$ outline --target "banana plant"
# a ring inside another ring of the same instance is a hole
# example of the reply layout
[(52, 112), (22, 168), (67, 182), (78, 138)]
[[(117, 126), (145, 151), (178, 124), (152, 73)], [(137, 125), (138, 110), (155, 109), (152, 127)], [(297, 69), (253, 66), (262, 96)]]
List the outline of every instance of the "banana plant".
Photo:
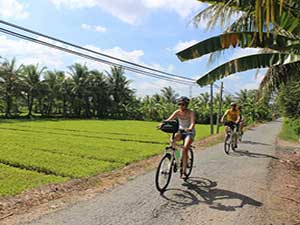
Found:
[[(241, 16), (231, 25), (229, 26), (223, 34), (204, 40), (176, 54), (181, 61), (186, 61), (214, 53), (237, 47), (244, 48), (259, 48), (263, 50), (259, 53), (234, 59), (223, 64), (206, 73), (197, 81), (200, 86), (204, 86), (218, 80), (235, 73), (258, 68), (268, 68), (275, 74), (280, 78), (280, 72), (293, 65), (300, 65), (300, 4), (295, 0), (288, 0), (284, 2), (277, 0), (272, 0), (273, 6), (263, 4), (265, 0), (219, 0), (211, 1), (201, 0), (201, 2), (206, 2), (212, 4), (207, 8), (196, 15), (194, 21), (197, 23), (206, 16), (211, 16), (208, 25), (215, 24), (219, 19), (223, 24), (225, 19), (229, 20), (233, 11), (238, 11), (242, 12)], [(263, 21), (257, 22), (257, 2), (260, 2), (262, 15), (268, 14), (268, 16), (262, 17)], [(269, 75), (262, 84), (261, 90), (266, 86), (270, 86), (268, 82), (272, 80)], [(282, 9), (280, 17), (273, 10)], [(266, 27), (262, 32), (260, 26)], [(270, 23), (270, 17), (274, 17), (271, 21)]]

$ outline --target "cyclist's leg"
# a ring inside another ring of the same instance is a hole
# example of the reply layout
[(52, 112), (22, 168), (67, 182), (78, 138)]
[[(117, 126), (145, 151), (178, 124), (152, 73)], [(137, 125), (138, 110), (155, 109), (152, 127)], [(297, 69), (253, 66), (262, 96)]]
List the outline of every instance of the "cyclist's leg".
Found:
[(177, 133), (176, 133), (173, 140), (172, 141), (172, 137), (171, 136), (170, 141), (174, 143), (179, 141), (182, 140), (182, 136), (179, 132)]
[(185, 139), (184, 140), (184, 146), (182, 156), (182, 164), (183, 174), (186, 174), (187, 163), (188, 159), (188, 150), (190, 147), (193, 141), (193, 139), (192, 135), (187, 135)]
[(226, 138), (230, 130), (230, 127), (228, 122), (226, 122), (224, 123), (225, 129), (225, 138)]

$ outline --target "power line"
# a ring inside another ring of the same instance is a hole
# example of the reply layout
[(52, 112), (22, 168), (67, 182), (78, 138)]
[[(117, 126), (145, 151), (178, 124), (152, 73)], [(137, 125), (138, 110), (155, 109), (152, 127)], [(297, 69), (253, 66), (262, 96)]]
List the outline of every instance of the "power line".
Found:
[(117, 63), (111, 62), (111, 61), (98, 58), (73, 50), (69, 49), (53, 44), (31, 37), (15, 32), (2, 28), (0, 28), (0, 32), (5, 33), (12, 36), (36, 43), (42, 45), (62, 51), (75, 55), (95, 61), (106, 64), (112, 66), (121, 66), (125, 69), (132, 72), (139, 74), (169, 81), (174, 82), (180, 84), (196, 86), (198, 87), (199, 86), (194, 83), (189, 81), (180, 80), (176, 78), (169, 77), (162, 75), (150, 72), (135, 68), (130, 67), (126, 65), (124, 65)]
[(68, 42), (61, 40), (57, 38), (52, 37), (48, 35), (43, 34), (27, 28), (14, 24), (7, 22), (3, 20), (0, 20), (0, 23), (4, 24), (8, 26), (13, 27), (20, 30), (46, 38), (57, 42), (80, 49), (86, 51), (105, 57), (134, 66), (138, 67), (155, 72), (174, 77), (194, 82), (196, 80), (189, 78), (183, 76), (165, 72), (163, 71), (152, 68), (139, 64), (135, 63), (125, 60), (115, 57), (96, 51)]

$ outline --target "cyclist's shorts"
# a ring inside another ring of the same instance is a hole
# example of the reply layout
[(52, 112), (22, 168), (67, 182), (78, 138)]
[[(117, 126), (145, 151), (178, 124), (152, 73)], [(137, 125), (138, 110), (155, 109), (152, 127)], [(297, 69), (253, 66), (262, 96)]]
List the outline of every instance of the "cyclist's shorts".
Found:
[(233, 131), (237, 126), (237, 124), (231, 121), (226, 121), (224, 124), (224, 125), (230, 127)]
[(179, 129), (179, 133), (180, 133), (183, 140), (185, 140), (185, 138), (189, 136), (191, 139), (194, 139), (195, 135), (195, 129), (194, 129), (191, 131), (187, 132), (181, 129)]

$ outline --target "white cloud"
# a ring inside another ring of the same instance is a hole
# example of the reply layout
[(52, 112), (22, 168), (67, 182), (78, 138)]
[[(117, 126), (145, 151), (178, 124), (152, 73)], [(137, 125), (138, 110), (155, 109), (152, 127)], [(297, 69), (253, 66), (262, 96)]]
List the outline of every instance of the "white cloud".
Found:
[(124, 22), (131, 24), (140, 24), (141, 18), (155, 10), (161, 9), (175, 12), (183, 18), (187, 17), (204, 5), (205, 4), (192, 0), (135, 0), (126, 0), (128, 1), (120, 0), (49, 0), (55, 5), (59, 8), (64, 7), (71, 9), (86, 8), (98, 7), (111, 14)]
[(190, 40), (192, 41), (184, 41), (186, 42), (182, 41), (179, 41), (173, 49), (175, 52), (178, 52), (183, 50), (191, 46), (196, 44), (197, 43), (199, 42), (195, 40)]
[(232, 59), (239, 58), (244, 56), (251, 55), (259, 53), (260, 49), (258, 48), (238, 48), (234, 49), (234, 52), (232, 56), (231, 57)]
[[(190, 92), (189, 86), (172, 82), (164, 80), (159, 80), (154, 78), (150, 78), (144, 77), (142, 80), (140, 75), (130, 75), (128, 78), (133, 80), (131, 87), (137, 90), (137, 94), (140, 98), (141, 97), (148, 95), (152, 95), (156, 93), (159, 93), (162, 88), (170, 86), (181, 96), (189, 96)], [(194, 96), (200, 93), (200, 91), (204, 91), (199, 88), (193, 87), (193, 96)]]
[(30, 14), (25, 10), (25, 5), (16, 0), (0, 0), (0, 17), (6, 18), (9, 19), (24, 19), (28, 18)]
[(224, 78), (224, 80), (229, 80), (233, 81), (240, 80), (240, 76), (237, 75), (237, 74), (234, 74), (230, 75)]
[[(99, 52), (128, 61), (130, 61), (134, 63), (138, 63), (143, 64), (141, 58), (144, 54), (143, 50), (139, 50), (127, 51), (117, 46), (113, 48), (109, 49), (102, 49), (96, 46), (92, 45), (86, 45), (85, 48), (93, 50)], [(96, 69), (101, 71), (106, 70), (110, 70), (110, 66), (102, 63), (84, 59), (83, 58), (79, 58), (74, 61), (76, 62), (85, 64), (91, 69)], [(120, 64), (120, 62), (115, 60), (109, 59), (109, 61), (111, 61)], [(95, 56), (94, 54), (90, 54), (91, 56)]]
[(86, 30), (98, 32), (102, 33), (107, 31), (107, 28), (99, 25), (93, 25), (85, 24), (81, 24), (81, 28)]
[(35, 64), (39, 63), (40, 65), (58, 68), (60, 68), (64, 65), (63, 62), (63, 57), (65, 54), (58, 51), (59, 50), (50, 49), (47, 47), (36, 44), (22, 40), (11, 39), (6, 37), (5, 35), (0, 35), (0, 56), (10, 59), (10, 58), (15, 57), (19, 63), (28, 64)]

